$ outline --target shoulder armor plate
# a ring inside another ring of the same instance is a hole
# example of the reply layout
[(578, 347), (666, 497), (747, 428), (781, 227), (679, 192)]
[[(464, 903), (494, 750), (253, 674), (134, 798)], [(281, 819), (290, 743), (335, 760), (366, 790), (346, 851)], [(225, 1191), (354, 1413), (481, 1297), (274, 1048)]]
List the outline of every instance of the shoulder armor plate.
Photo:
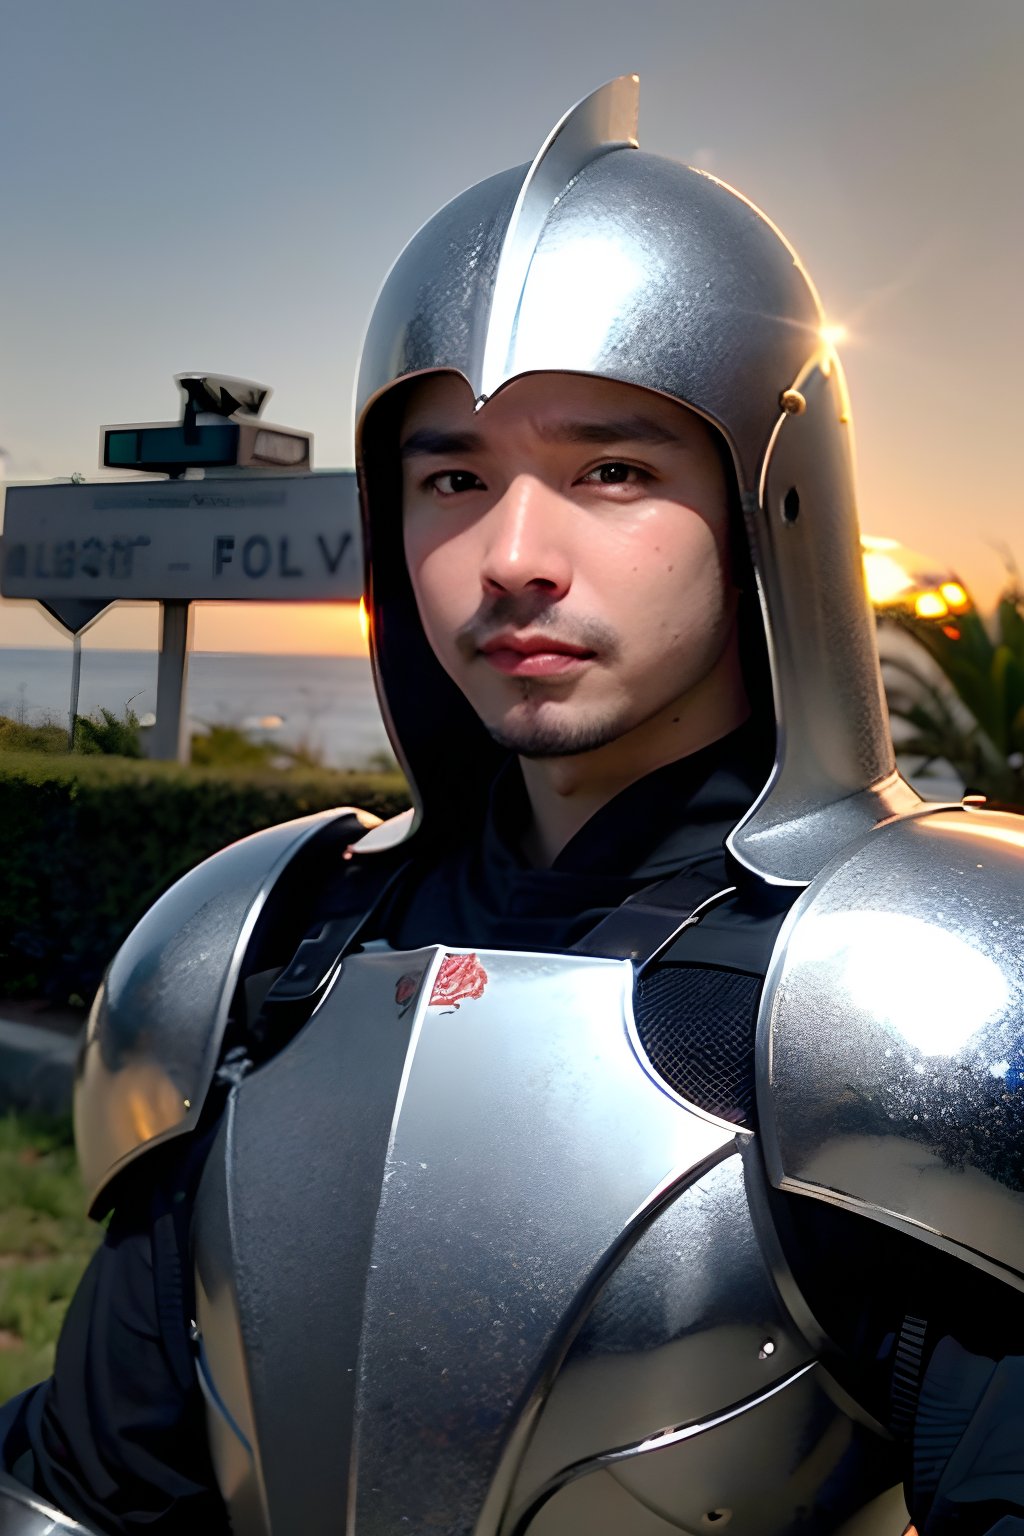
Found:
[(824, 870), (797, 902), (786, 922), (767, 980), (758, 1029), (759, 1106), (769, 1172), (776, 1186), (829, 1201), (910, 1232), (1024, 1289), (1024, 817), (972, 807), (939, 807), (885, 824), (867, 835)]
[(48, 1501), (8, 1475), (0, 1471), (0, 1536), (59, 1536), (63, 1532), (80, 1536), (96, 1536), (92, 1529), (72, 1519), (53, 1506)]
[(78, 1155), (91, 1210), (96, 1214), (98, 1202), (114, 1175), (150, 1146), (193, 1130), (216, 1072), (229, 1012), (256, 924), (282, 874), (299, 856), (332, 859), (375, 821), (366, 813), (345, 808), (302, 817), (243, 838), (199, 864), (174, 884), (146, 913), (113, 959), (91, 1010), (74, 1090), (74, 1120)]

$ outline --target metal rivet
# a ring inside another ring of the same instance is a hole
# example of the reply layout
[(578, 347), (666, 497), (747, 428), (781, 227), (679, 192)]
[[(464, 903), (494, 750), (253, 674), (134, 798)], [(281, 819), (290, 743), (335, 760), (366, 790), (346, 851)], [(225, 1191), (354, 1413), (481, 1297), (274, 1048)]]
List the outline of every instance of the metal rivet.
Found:
[(769, 1358), (774, 1354), (776, 1347), (775, 1343), (770, 1337), (763, 1342), (759, 1351), (758, 1358), (762, 1360)]
[(779, 402), (782, 410), (786, 413), (792, 415), (802, 414), (806, 408), (806, 400), (802, 393), (794, 389), (788, 389), (781, 393)]

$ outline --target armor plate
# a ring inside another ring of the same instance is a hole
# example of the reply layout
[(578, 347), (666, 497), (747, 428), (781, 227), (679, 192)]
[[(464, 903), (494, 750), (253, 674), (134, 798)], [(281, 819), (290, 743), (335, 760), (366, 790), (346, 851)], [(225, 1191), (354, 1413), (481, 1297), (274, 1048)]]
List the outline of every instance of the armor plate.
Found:
[(379, 819), (362, 811), (344, 808), (300, 818), (248, 836), (202, 862), (178, 881), (147, 911), (115, 956), (93, 1003), (77, 1073), (74, 1094), (75, 1137), (79, 1162), (92, 1213), (102, 1215), (102, 1200), (113, 1177), (148, 1147), (194, 1130), (221, 1056), (229, 1012), (260, 919), (264, 917), (272, 892), (288, 871), (303, 880), (311, 877), (310, 861), (331, 860)]
[(933, 809), (880, 827), (828, 867), (792, 908), (767, 979), (759, 1028), (762, 1126), (770, 1175), (777, 1186), (845, 1206), (938, 1246), (1024, 1289), (1024, 931), (1020, 908), (1024, 879), (1024, 818), (974, 807)]
[(96, 1536), (92, 1529), (72, 1519), (58, 1510), (47, 1501), (0, 1471), (0, 1536), (60, 1536), (63, 1532), (71, 1536)]
[[(594, 1502), (629, 1512), (616, 1531), (702, 1530), (723, 1509), (741, 1536), (778, 1536), (801, 1527), (831, 1532), (896, 1480), (889, 1442), (833, 1385), (780, 1297), (753, 1213), (760, 1170), (751, 1134), (688, 1105), (659, 1079), (639, 1049), (632, 1017), (633, 966), (628, 962), (577, 956), (371, 949), (350, 957), (315, 1016), (282, 1054), (237, 1085), (202, 1179), (195, 1221), (200, 1364), (221, 1483), (238, 1536), (337, 1531), (341, 1509), (354, 1536), (410, 1530), (460, 1536), (592, 1536)], [(897, 1536), (906, 1521), (901, 1502), (888, 1528)]]

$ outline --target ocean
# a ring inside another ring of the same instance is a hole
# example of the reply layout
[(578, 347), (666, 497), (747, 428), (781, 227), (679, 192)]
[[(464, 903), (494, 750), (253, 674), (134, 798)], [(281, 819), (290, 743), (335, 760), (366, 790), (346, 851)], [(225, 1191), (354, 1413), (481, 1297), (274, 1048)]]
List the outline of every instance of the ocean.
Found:
[[(362, 766), (375, 753), (390, 750), (375, 695), (368, 660), (355, 657), (234, 654), (198, 652), (189, 661), (187, 704), (189, 719), (197, 724), (229, 724), (244, 728), (257, 739), (310, 747), (327, 763), (340, 768)], [(71, 648), (0, 648), (0, 713), (35, 725), (51, 719), (66, 723), (70, 705)], [(127, 703), (143, 719), (155, 711), (157, 662), (156, 652), (82, 648), (79, 713), (87, 714), (104, 707), (121, 716)]]

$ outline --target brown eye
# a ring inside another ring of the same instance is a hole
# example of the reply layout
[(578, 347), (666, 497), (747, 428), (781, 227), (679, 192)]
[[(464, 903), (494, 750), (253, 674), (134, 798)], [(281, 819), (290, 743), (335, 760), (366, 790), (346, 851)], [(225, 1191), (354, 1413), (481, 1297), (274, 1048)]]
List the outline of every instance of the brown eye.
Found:
[(469, 471), (449, 471), (435, 474), (429, 477), (428, 484), (442, 496), (449, 496), (485, 488), (479, 478)]
[(598, 466), (582, 477), (582, 482), (610, 486), (629, 485), (639, 485), (651, 479), (651, 475), (637, 466), (622, 462), (612, 461)]

